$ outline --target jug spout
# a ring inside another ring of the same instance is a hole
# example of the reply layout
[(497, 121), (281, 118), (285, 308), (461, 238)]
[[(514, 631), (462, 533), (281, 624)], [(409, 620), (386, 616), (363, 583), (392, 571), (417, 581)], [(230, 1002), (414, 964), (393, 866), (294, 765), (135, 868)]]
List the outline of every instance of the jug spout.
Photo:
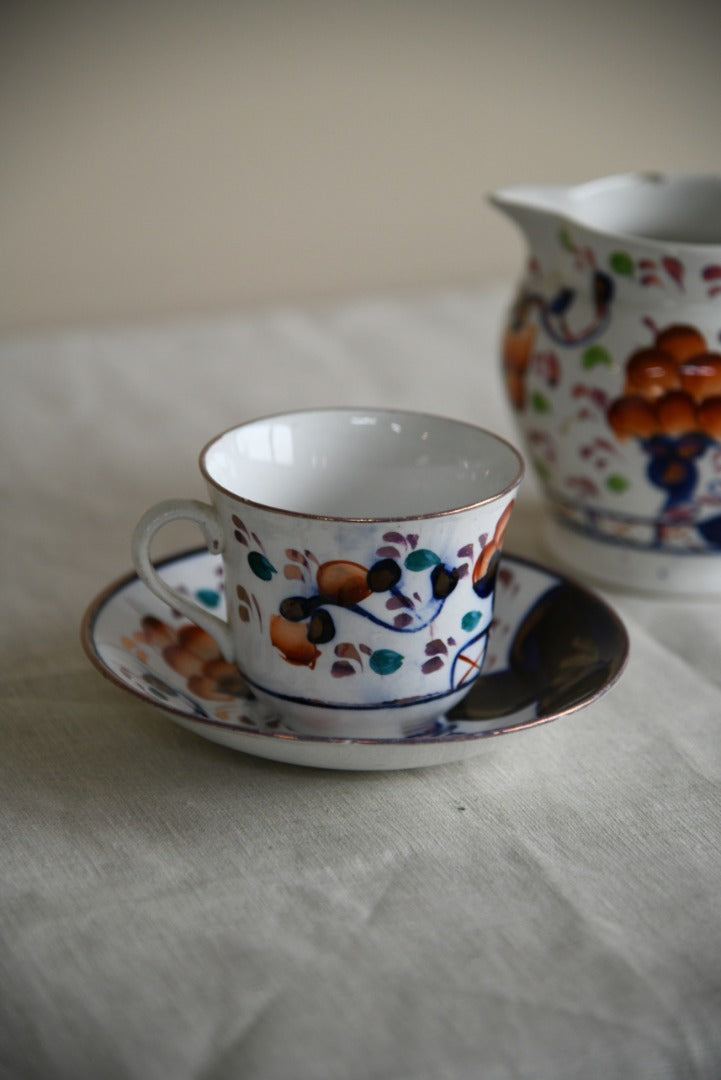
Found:
[(567, 209), (569, 201), (569, 187), (560, 185), (536, 185), (523, 184), (507, 186), (493, 191), (489, 196), (491, 203), (507, 213), (512, 217), (518, 212), (538, 214), (561, 213)]
[(543, 249), (544, 244), (555, 234), (558, 219), (568, 214), (570, 205), (570, 190), (567, 186), (553, 185), (514, 185), (498, 189), (490, 194), (489, 199), (490, 203), (508, 216), (522, 232), (532, 250)]

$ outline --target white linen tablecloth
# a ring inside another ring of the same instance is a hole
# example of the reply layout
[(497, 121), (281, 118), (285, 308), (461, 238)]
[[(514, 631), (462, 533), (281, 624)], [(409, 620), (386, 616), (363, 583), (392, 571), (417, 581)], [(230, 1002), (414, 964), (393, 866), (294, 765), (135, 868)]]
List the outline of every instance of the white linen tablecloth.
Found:
[[(494, 741), (488, 752), (461, 764), (391, 773), (339, 773), (270, 763), (205, 742), (98, 676), (81, 650), (78, 627), (85, 607), (100, 588), (130, 568), (129, 536), (143, 509), (165, 496), (205, 497), (196, 454), (210, 435), (240, 420), (291, 408), (329, 404), (388, 405), (452, 414), (517, 438), (501, 389), (496, 351), (508, 284), (259, 312), (232, 317), (6, 338), (0, 343), (3, 641), (0, 680), (2, 796), (2, 939), (0, 945), (0, 1075), (25, 1080), (226, 1080), (355, 1080), (511, 1080), (721, 1078), (721, 625), (719, 605), (606, 592), (631, 634), (630, 665), (611, 692), (583, 711), (521, 735)], [(527, 476), (506, 549), (552, 563), (540, 540), (538, 490)], [(200, 543), (191, 527), (175, 526), (158, 537), (158, 555)]]

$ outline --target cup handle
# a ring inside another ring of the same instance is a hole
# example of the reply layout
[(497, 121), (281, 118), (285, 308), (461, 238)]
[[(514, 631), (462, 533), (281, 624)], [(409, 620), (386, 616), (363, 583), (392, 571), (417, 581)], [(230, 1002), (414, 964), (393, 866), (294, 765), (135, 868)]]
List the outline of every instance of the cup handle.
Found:
[(210, 613), (166, 583), (159, 575), (152, 563), (150, 556), (150, 545), (155, 532), (173, 520), (184, 519), (192, 521), (200, 527), (210, 552), (214, 554), (221, 554), (224, 546), (222, 527), (218, 514), (212, 507), (196, 500), (170, 499), (151, 507), (141, 518), (134, 531), (131, 543), (132, 558), (139, 577), (152, 592), (171, 607), (181, 612), (212, 636), (219, 646), (225, 659), (233, 662), (234, 652), (230, 623)]

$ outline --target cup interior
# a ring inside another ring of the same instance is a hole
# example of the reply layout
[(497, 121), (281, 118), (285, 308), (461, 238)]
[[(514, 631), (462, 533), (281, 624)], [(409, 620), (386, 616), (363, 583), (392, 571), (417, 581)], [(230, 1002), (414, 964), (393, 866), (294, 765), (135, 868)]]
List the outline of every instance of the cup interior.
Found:
[(221, 434), (203, 449), (199, 464), (209, 483), (241, 500), (290, 513), (349, 520), (396, 520), (448, 513), (485, 502), (517, 486), (523, 474), (523, 462), (517, 450), (495, 434), (466, 423), (432, 415), (392, 410), (348, 409), (309, 410), (256, 420)]

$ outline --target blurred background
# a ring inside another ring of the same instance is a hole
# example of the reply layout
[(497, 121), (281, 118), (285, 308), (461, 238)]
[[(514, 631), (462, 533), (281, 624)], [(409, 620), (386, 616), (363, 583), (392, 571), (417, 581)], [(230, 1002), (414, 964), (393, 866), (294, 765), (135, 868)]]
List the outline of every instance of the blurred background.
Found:
[(250, 0), (83, 2), (5, 2), (0, 37), (0, 331), (158, 318), (445, 285), (465, 285), (517, 275), (524, 246), (510, 224), (486, 204), (487, 192), (506, 183), (530, 181), (572, 182), (626, 169), (721, 171), (719, 132), (721, 5), (708, 0), (582, 3), (577, 0), (366, 0)]

